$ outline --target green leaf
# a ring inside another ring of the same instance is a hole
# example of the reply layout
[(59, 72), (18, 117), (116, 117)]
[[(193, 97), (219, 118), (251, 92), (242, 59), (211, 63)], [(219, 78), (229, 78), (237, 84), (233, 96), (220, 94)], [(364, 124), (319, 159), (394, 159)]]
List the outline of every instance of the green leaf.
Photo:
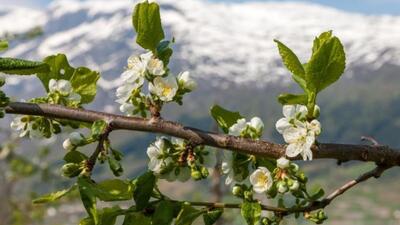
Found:
[(308, 101), (308, 96), (305, 94), (299, 95), (289, 94), (285, 93), (278, 96), (278, 101), (283, 105), (294, 105), (296, 104), (307, 105)]
[(81, 198), (83, 204), (88, 214), (92, 219), (96, 225), (99, 223), (98, 216), (98, 214), (96, 206), (96, 197), (92, 187), (93, 187), (93, 182), (87, 177), (78, 177), (78, 185)]
[(152, 224), (163, 225), (169, 225), (171, 224), (174, 217), (174, 204), (171, 202), (167, 200), (162, 200), (158, 205), (154, 213), (152, 220)]
[(71, 67), (66, 56), (63, 54), (59, 54), (44, 58), (44, 62), (48, 64), (51, 69), (42, 73), (38, 73), (38, 77), (42, 82), (47, 92), (49, 90), (48, 84), (51, 79), (59, 80), (61, 79), (70, 81), (74, 92), (79, 94), (81, 97), (81, 102), (83, 104), (92, 102), (96, 94), (96, 88), (97, 82), (100, 76), (98, 72), (89, 69), (85, 67), (81, 67), (75, 68)]
[(78, 164), (82, 162), (83, 161), (88, 159), (88, 156), (78, 151), (74, 150), (73, 151), (69, 151), (64, 157), (63, 159), (68, 163), (74, 163)]
[(159, 5), (156, 3), (148, 3), (147, 1), (137, 4), (134, 10), (133, 15), (133, 25), (135, 29), (137, 34), (136, 41), (142, 47), (149, 50), (154, 51), (161, 40), (164, 39), (164, 33), (161, 22)]
[(118, 177), (122, 175), (123, 173), (123, 168), (120, 162), (111, 156), (109, 156), (108, 159), (109, 166), (113, 174)]
[(157, 51), (157, 58), (163, 61), (164, 65), (165, 66), (169, 64), (170, 58), (171, 57), (173, 53), (173, 49), (171, 47), (172, 43), (173, 45), (174, 40), (172, 41), (164, 41), (160, 42), (156, 49)]
[(336, 37), (332, 37), (322, 42), (322, 44), (320, 40), (320, 46), (313, 55), (307, 65), (306, 72), (307, 87), (309, 91), (316, 93), (321, 91), (339, 79), (343, 73), (345, 69), (345, 54), (343, 46), (339, 39)]
[(142, 175), (138, 178), (136, 183), (136, 187), (133, 194), (136, 204), (137, 210), (141, 210), (147, 207), (149, 201), (154, 188), (156, 184), (156, 178), (152, 172), (148, 171)]
[(321, 33), (318, 37), (315, 38), (313, 43), (312, 54), (316, 53), (318, 50), (322, 45), (324, 43), (332, 37), (332, 31), (329, 31)]
[(204, 213), (204, 211), (201, 211), (194, 208), (188, 204), (184, 204), (177, 218), (176, 217), (175, 225), (191, 225), (198, 217)]
[(239, 112), (232, 112), (223, 108), (218, 105), (214, 105), (211, 109), (211, 114), (212, 116), (225, 133), (227, 133), (229, 132), (229, 128), (234, 124), (240, 119), (243, 118), (240, 114)]
[(293, 75), (293, 79), (298, 83), (303, 90), (306, 90), (305, 71), (301, 63), (295, 53), (289, 48), (278, 40), (273, 40), (277, 43), (278, 47), (283, 63)]
[(8, 47), (8, 42), (6, 41), (0, 41), (0, 51), (4, 51), (4, 50), (8, 49), (9, 45)]
[(52, 79), (59, 80), (59, 79), (70, 80), (70, 79), (75, 71), (75, 69), (69, 65), (67, 58), (64, 54), (59, 54), (57, 55), (49, 56), (44, 59), (43, 61), (48, 64), (49, 68), (50, 67), (49, 71), (45, 71), (41, 73), (38, 73), (37, 76), (41, 81), (47, 91), (49, 91), (49, 89), (48, 85), (50, 80)]
[(203, 215), (203, 220), (205, 225), (212, 225), (220, 218), (223, 213), (223, 208), (218, 208), (211, 210), (204, 214)]
[(118, 179), (112, 179), (110, 180), (106, 180), (96, 184), (95, 188), (94, 189), (95, 194), (100, 200), (105, 201), (120, 201), (129, 200), (133, 198), (133, 189), (130, 183), (130, 182)]
[(314, 201), (318, 200), (319, 199), (324, 196), (325, 193), (323, 189), (318, 185), (317, 185), (313, 187), (310, 192), (310, 198)]
[(41, 62), (37, 62), (20, 59), (8, 58), (0, 58), (0, 72), (2, 72), (6, 74), (25, 75), (30, 75), (40, 73), (44, 73), (49, 71), (49, 66), (45, 63)]
[(80, 225), (95, 225), (93, 219), (89, 217), (82, 219), (79, 224)]
[(125, 213), (124, 210), (123, 210), (117, 206), (110, 208), (105, 208), (100, 211), (102, 212), (99, 212), (99, 225), (114, 225), (116, 222), (117, 217), (124, 214)]
[(108, 125), (106, 121), (102, 120), (97, 120), (92, 124), (91, 131), (91, 136), (95, 139), (99, 139), (102, 134), (104, 134)]
[(134, 213), (126, 214), (125, 218), (122, 225), (151, 225), (151, 219), (148, 217), (147, 217), (142, 213), (137, 212), (139, 213)]
[(75, 71), (70, 81), (73, 89), (75, 93), (78, 93), (81, 97), (81, 103), (86, 104), (84, 103), (89, 103), (93, 101), (96, 95), (97, 89), (97, 82), (100, 77), (99, 73), (95, 71), (91, 71), (90, 69), (84, 67), (80, 67), (75, 70)]
[(78, 186), (74, 185), (73, 186), (67, 189), (66, 189), (59, 191), (47, 194), (33, 200), (33, 204), (41, 204), (46, 203), (53, 202), (60, 199), (65, 196), (71, 192), (76, 189), (76, 187)]
[(261, 205), (257, 202), (244, 202), (241, 207), (241, 214), (246, 221), (248, 225), (256, 225), (260, 219), (261, 215)]

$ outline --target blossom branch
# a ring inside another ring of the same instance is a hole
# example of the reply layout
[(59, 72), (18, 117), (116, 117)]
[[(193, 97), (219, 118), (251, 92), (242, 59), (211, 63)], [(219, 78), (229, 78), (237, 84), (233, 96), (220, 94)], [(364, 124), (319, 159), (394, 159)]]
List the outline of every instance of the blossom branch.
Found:
[[(248, 139), (210, 132), (203, 131), (195, 128), (187, 127), (175, 122), (167, 121), (162, 119), (154, 120), (136, 117), (129, 117), (89, 110), (70, 108), (58, 105), (11, 102), (5, 109), (6, 113), (40, 116), (56, 119), (64, 119), (83, 122), (92, 123), (99, 120), (113, 121), (113, 130), (130, 130), (156, 133), (160, 133), (185, 139), (196, 145), (205, 145), (263, 157), (278, 158), (285, 155), (285, 145), (277, 144), (265, 141)], [(373, 162), (390, 166), (400, 166), (400, 152), (395, 149), (385, 146), (356, 145), (348, 144), (324, 144), (320, 143), (312, 147), (314, 159), (335, 159), (343, 162), (352, 160)], [(291, 158), (295, 160), (300, 158)]]

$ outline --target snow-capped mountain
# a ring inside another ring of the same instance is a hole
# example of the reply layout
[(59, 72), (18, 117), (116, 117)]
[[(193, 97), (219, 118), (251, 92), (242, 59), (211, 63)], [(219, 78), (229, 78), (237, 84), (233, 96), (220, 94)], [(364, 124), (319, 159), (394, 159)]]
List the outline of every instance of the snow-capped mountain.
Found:
[[(347, 54), (347, 77), (351, 77), (355, 70), (359, 73), (373, 73), (386, 64), (400, 66), (400, 17), (386, 15), (382, 16), (370, 16), (340, 11), (336, 9), (308, 3), (280, 2), (214, 3), (198, 0), (159, 0), (162, 8), (162, 18), (168, 38), (176, 37), (175, 53), (172, 62), (173, 71), (189, 70), (200, 80), (213, 81), (206, 84), (226, 88), (232, 83), (262, 87), (268, 84), (284, 83), (289, 80), (288, 72), (282, 66), (276, 46), (272, 39), (278, 39), (290, 46), (304, 62), (308, 59), (313, 38), (322, 31), (331, 30), (344, 42)], [(131, 23), (131, 14), (134, 4), (130, 1), (98, 1), (57, 0), (41, 12), (18, 8), (0, 9), (0, 34), (6, 32), (22, 32), (38, 25), (44, 29), (44, 35), (33, 40), (13, 43), (5, 55), (33, 59), (40, 59), (48, 55), (65, 52), (74, 66), (84, 65), (102, 72), (102, 78), (99, 84), (106, 91), (114, 89), (119, 83), (117, 78), (126, 64), (126, 59), (132, 54), (139, 54), (140, 51), (134, 40), (134, 33)]]

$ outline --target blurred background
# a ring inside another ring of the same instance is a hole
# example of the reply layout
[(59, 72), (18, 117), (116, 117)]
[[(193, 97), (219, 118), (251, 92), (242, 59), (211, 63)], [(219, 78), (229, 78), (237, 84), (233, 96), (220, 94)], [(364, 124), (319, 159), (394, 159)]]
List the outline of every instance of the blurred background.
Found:
[[(216, 103), (230, 109), (239, 111), (248, 118), (259, 115), (266, 124), (264, 139), (276, 142), (283, 141), (274, 128), (274, 124), (281, 116), (281, 108), (275, 97), (282, 92), (295, 92), (299, 90), (283, 67), (273, 39), (279, 39), (294, 50), (304, 63), (310, 57), (313, 38), (323, 31), (332, 30), (344, 43), (347, 56), (347, 69), (341, 80), (322, 93), (318, 103), (321, 108), (321, 121), (323, 128), (320, 142), (361, 143), (360, 136), (371, 136), (383, 144), (400, 148), (400, 0), (363, 0), (265, 1), (225, 0), (157, 0), (161, 5), (162, 18), (168, 38), (176, 37), (171, 67), (174, 74), (188, 69), (199, 82), (199, 89), (185, 98), (183, 107), (172, 103), (163, 112), (163, 117), (207, 130), (212, 130), (214, 126), (208, 111), (209, 107)], [(101, 72), (100, 88), (95, 102), (90, 108), (118, 113), (118, 107), (115, 101), (115, 89), (122, 83), (118, 78), (126, 64), (126, 60), (130, 55), (143, 53), (135, 43), (135, 34), (131, 25), (131, 13), (135, 1), (22, 0), (0, 0), (0, 38), (10, 40), (10, 48), (1, 56), (16, 57), (39, 60), (51, 54), (66, 53), (73, 66), (87, 66)], [(82, 206), (72, 198), (65, 200), (63, 205), (34, 206), (29, 202), (33, 196), (68, 186), (69, 181), (59, 176), (59, 168), (62, 162), (62, 136), (34, 143), (13, 138), (8, 128), (11, 115), (1, 122), (2, 150), (0, 154), (0, 198), (0, 225), (19, 224), (77, 224), (84, 211)], [(372, 180), (351, 190), (327, 208), (329, 219), (326, 224), (337, 225), (356, 224), (400, 224), (399, 172), (394, 170), (387, 173), (379, 180)], [(311, 183), (319, 183), (329, 192), (373, 166), (362, 163), (349, 163), (339, 166), (332, 160), (321, 160), (301, 166), (311, 178)], [(112, 145), (122, 150), (126, 156), (124, 160), (125, 177), (132, 178), (146, 169), (147, 160), (145, 150), (155, 136), (141, 133), (114, 132)], [(224, 198), (231, 202), (228, 188), (207, 181), (200, 184), (193, 183), (183, 186), (178, 183), (162, 183), (162, 190), (177, 199), (203, 199)], [(17, 100), (41, 96), (44, 92), (39, 81), (31, 78), (7, 77), (6, 93)], [(224, 218), (224, 224), (245, 224), (233, 211)], [(110, 176), (105, 168), (100, 167), (95, 173), (99, 178)], [(303, 221), (289, 220), (287, 224), (307, 224)], [(229, 195), (222, 197), (218, 190)]]

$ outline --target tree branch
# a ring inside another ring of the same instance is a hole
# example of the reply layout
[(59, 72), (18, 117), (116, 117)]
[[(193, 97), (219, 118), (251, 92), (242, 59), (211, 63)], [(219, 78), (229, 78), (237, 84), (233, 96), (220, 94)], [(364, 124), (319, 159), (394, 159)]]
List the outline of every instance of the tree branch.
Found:
[[(131, 130), (165, 134), (185, 139), (197, 145), (206, 145), (229, 150), (263, 157), (278, 158), (285, 155), (285, 145), (277, 144), (265, 141), (258, 141), (204, 131), (194, 128), (186, 127), (178, 123), (160, 119), (154, 120), (136, 117), (129, 117), (95, 111), (80, 109), (69, 108), (57, 105), (24, 103), (18, 102), (12, 102), (5, 109), (6, 113), (40, 116), (56, 119), (64, 119), (92, 123), (97, 120), (101, 120), (112, 121), (114, 130)], [(318, 159), (335, 159), (343, 162), (353, 160), (374, 162), (378, 164), (384, 164), (390, 166), (400, 166), (400, 151), (384, 146), (355, 145), (345, 144), (319, 144), (313, 147), (313, 158)], [(291, 160), (300, 160), (299, 156)]]

